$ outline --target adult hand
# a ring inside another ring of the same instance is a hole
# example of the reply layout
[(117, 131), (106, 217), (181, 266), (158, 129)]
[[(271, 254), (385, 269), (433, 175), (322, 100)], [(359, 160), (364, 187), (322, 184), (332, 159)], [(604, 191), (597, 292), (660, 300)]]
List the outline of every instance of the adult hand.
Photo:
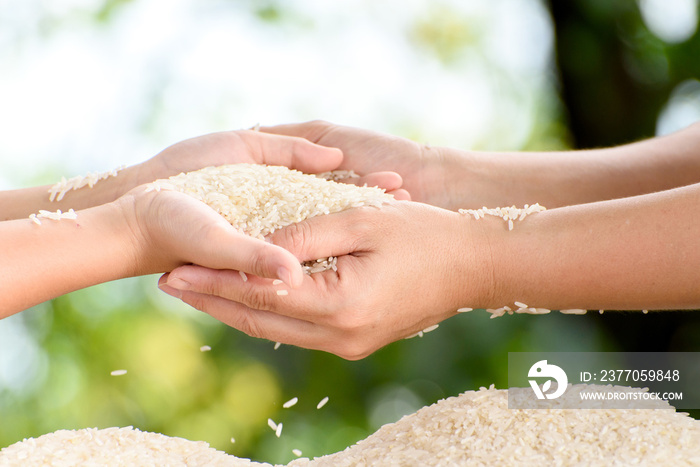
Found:
[[(147, 183), (159, 178), (164, 178), (184, 172), (200, 169), (204, 167), (238, 163), (249, 163), (285, 166), (306, 173), (321, 173), (337, 169), (342, 162), (343, 156), (341, 150), (315, 144), (303, 138), (268, 134), (250, 130), (240, 130), (214, 133), (185, 140), (169, 147), (143, 164), (141, 183)], [(366, 176), (352, 182), (385, 188), (390, 193), (400, 188), (402, 181), (400, 176), (392, 172), (375, 173), (365, 172)]]
[(453, 315), (467, 297), (468, 302), (479, 303), (485, 287), (487, 265), (479, 264), (474, 258), (489, 258), (476, 251), (482, 243), (473, 241), (473, 224), (458, 214), (419, 203), (396, 202), (380, 208), (360, 208), (310, 219), (275, 232), (271, 237), (272, 242), (289, 250), (301, 261), (338, 255), (337, 272), (329, 271), (304, 277), (300, 286), (283, 296), (276, 293), (285, 286), (273, 286), (270, 280), (255, 278), (244, 281), (236, 273), (189, 266), (179, 267), (161, 279), (160, 286), (165, 292), (179, 297), (192, 306), (249, 335), (308, 348), (324, 350), (348, 359), (363, 358), (386, 344), (413, 334)]
[(453, 157), (439, 148), (432, 148), (404, 138), (363, 129), (337, 125), (323, 121), (312, 121), (304, 123), (281, 125), (261, 128), (261, 132), (300, 137), (322, 146), (341, 148), (344, 157), (338, 168), (347, 170), (351, 169), (361, 175), (382, 171), (395, 171), (403, 178), (403, 188), (407, 190), (412, 200), (453, 209), (454, 192), (457, 188), (446, 182), (451, 167), (446, 159)]

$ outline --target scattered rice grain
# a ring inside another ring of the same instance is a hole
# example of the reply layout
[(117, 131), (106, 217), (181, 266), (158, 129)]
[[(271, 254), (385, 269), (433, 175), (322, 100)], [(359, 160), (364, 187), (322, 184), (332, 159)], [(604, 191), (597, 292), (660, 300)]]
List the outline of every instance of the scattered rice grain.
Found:
[(321, 409), (322, 407), (326, 405), (329, 400), (329, 397), (324, 397), (317, 405), (317, 409)]
[(123, 369), (119, 369), (121, 370), (115, 370), (110, 373), (113, 376), (121, 376), (127, 374), (127, 370)]
[(283, 408), (289, 408), (293, 406), (298, 403), (298, 398), (296, 397), (294, 397), (283, 404)]

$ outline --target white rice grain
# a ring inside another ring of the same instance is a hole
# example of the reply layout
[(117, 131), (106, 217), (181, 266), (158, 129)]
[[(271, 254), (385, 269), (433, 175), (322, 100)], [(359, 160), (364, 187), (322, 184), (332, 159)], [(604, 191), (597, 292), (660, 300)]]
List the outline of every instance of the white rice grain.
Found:
[(89, 173), (84, 176), (78, 176), (67, 179), (63, 176), (60, 181), (49, 188), (49, 201), (61, 201), (68, 192), (72, 190), (77, 190), (86, 186), (92, 188), (98, 181), (117, 176), (118, 172), (126, 168), (126, 166), (121, 166), (106, 172), (98, 173)]
[(110, 373), (113, 376), (121, 376), (127, 374), (127, 370), (123, 369), (119, 369), (121, 370), (115, 370)]
[(329, 400), (329, 397), (325, 396), (317, 405), (317, 409), (321, 409), (322, 407), (326, 405)]
[(297, 404), (298, 400), (298, 398), (296, 397), (294, 397), (283, 404), (283, 408), (290, 408)]
[(203, 345), (205, 346), (201, 346), (200, 349), (201, 352), (206, 352), (211, 351), (211, 347), (207, 345)]
[(248, 279), (246, 273), (242, 271), (238, 270), (239, 274), (244, 282), (247, 282)]
[(585, 315), (588, 311), (585, 309), (561, 309), (559, 313), (566, 314), (581, 315)]
[(277, 290), (276, 293), (279, 296), (284, 296), (288, 295), (288, 290)]

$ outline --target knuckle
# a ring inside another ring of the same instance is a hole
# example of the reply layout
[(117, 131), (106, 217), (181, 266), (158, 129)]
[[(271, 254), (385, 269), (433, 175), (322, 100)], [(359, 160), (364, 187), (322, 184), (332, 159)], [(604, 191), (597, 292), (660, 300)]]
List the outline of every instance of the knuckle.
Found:
[(279, 234), (275, 239), (279, 241), (278, 245), (288, 250), (297, 256), (302, 255), (305, 250), (307, 243), (307, 239), (311, 237), (311, 228), (307, 222), (301, 222), (292, 224), (277, 232)]
[(253, 251), (250, 258), (252, 270), (257, 275), (263, 277), (268, 277), (275, 272), (272, 271), (273, 261), (276, 252), (273, 246), (265, 243)]
[(264, 333), (257, 320), (254, 319), (250, 313), (242, 313), (241, 315), (240, 326), (236, 326), (240, 331), (251, 337), (258, 338), (264, 337)]
[(241, 297), (241, 302), (250, 308), (257, 310), (272, 310), (272, 303), (271, 296), (267, 292), (260, 289), (250, 287), (243, 290)]

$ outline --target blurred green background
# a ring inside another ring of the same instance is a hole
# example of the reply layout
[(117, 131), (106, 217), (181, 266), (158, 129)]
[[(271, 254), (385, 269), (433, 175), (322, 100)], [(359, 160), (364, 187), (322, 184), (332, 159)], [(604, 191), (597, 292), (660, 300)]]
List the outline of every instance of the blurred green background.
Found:
[[(318, 118), (390, 132), (423, 142), (465, 148), (503, 150), (541, 150), (614, 145), (673, 131), (700, 119), (700, 38), (697, 31), (698, 0), (578, 0), (545, 2), (534, 0), (427, 1), (217, 0), (4, 0), (0, 5), (0, 188), (15, 188), (139, 161), (186, 137), (213, 131)], [(442, 398), (493, 383), (506, 388), (508, 351), (700, 351), (700, 319), (695, 312), (589, 314), (585, 316), (507, 316), (493, 321), (481, 310), (455, 317), (425, 337), (397, 342), (356, 363), (325, 354), (251, 339), (158, 292), (155, 276), (114, 282), (74, 293), (0, 321), (0, 446), (60, 429), (133, 425), (140, 429), (209, 442), (215, 448), (259, 461), (289, 462), (295, 448), (312, 457), (341, 450), (386, 424)], [(275, 438), (266, 418), (285, 423), (282, 438)], [(296, 396), (300, 403), (284, 410), (282, 403)], [(326, 395), (331, 401), (320, 411), (315, 406)], [(129, 370), (125, 376), (110, 376), (117, 369)]]

